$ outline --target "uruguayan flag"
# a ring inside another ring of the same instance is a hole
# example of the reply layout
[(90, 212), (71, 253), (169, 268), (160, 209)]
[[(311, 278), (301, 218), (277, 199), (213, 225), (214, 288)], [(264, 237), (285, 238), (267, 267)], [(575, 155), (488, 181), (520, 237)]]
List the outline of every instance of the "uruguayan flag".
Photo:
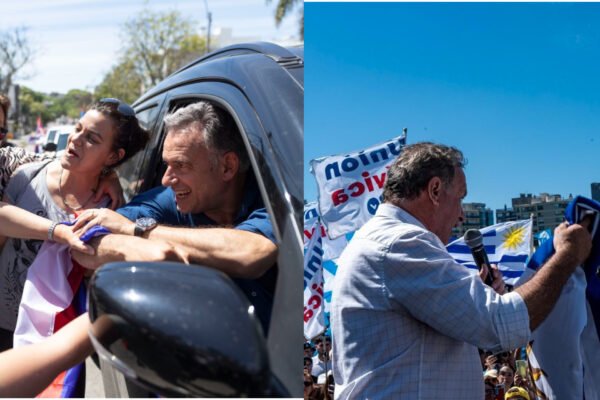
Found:
[[(506, 284), (514, 285), (516, 281), (523, 273), (525, 269), (525, 264), (532, 251), (531, 246), (531, 242), (532, 224), (531, 220), (519, 220), (521, 221), (506, 222), (487, 227), (480, 230), (483, 237), (483, 244), (489, 260), (493, 264), (497, 264), (502, 274)], [(466, 245), (462, 237), (448, 244), (447, 249), (451, 256), (458, 262), (469, 268), (478, 269), (473, 259), (470, 248)]]

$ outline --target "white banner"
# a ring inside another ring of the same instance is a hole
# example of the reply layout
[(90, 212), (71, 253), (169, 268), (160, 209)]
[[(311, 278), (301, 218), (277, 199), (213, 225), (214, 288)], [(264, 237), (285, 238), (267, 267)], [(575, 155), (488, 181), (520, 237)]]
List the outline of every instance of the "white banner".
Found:
[(316, 178), (318, 189), (318, 203), (322, 222), (325, 226), (330, 238), (335, 239), (347, 233), (355, 231), (359, 228), (374, 215), (379, 205), (388, 168), (397, 157), (406, 143), (406, 136), (400, 136), (391, 140), (348, 155), (338, 155), (320, 158), (311, 161), (311, 171)]
[[(329, 239), (324, 226), (320, 224), (320, 229), (318, 232), (321, 236), (324, 252), (323, 261), (328, 261), (337, 259), (346, 246), (347, 246), (348, 240), (343, 236), (336, 239)], [(312, 236), (316, 233), (314, 226), (319, 217), (317, 201), (304, 204), (304, 232), (303, 236), (304, 240), (304, 249), (305, 253)]]
[[(322, 269), (323, 253), (321, 235), (313, 235), (307, 247), (304, 258), (304, 336), (308, 339), (312, 339), (323, 333), (326, 328), (324, 314), (323, 273)], [(320, 229), (320, 224), (318, 220), (314, 224), (313, 229), (318, 232)]]

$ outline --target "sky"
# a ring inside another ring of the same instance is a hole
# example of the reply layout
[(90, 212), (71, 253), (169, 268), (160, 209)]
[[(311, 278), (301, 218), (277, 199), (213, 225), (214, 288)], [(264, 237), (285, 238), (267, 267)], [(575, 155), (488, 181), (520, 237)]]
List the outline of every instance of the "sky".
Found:
[[(123, 43), (120, 34), (121, 26), (141, 11), (146, 3), (152, 11), (169, 11), (174, 9), (194, 19), (199, 33), (205, 36), (207, 24), (205, 1), (201, 0), (58, 0), (0, 0), (0, 30), (23, 26), (29, 27), (29, 38), (37, 50), (37, 56), (27, 72), (31, 79), (17, 81), (37, 91), (65, 93), (72, 88), (92, 90), (117, 61), (117, 54)], [(206, 0), (212, 15), (212, 30), (213, 35), (222, 28), (230, 28), (234, 37), (287, 43), (299, 40), (296, 9), (284, 19), (278, 29), (275, 25), (274, 18), (275, 0), (267, 4), (267, 0)]]
[(469, 161), (465, 169), (469, 192), (464, 202), (482, 202), (492, 209), (511, 207), (511, 199), (523, 193), (591, 196), (590, 182), (600, 182), (600, 23), (600, 4), (588, 3), (345, 3), (305, 3), (305, 116), (304, 181), (305, 199), (311, 201), (317, 198), (316, 182), (309, 172), (309, 161), (314, 158), (355, 151), (400, 135), (406, 126), (408, 142), (430, 141), (458, 147)]

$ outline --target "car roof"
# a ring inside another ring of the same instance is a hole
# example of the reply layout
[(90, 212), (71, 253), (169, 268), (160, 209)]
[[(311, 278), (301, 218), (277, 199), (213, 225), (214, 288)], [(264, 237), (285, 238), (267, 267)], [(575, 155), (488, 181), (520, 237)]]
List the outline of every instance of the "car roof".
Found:
[[(255, 67), (252, 56), (266, 57), (277, 63), (291, 74), (299, 85), (304, 88), (303, 73), (295, 74), (294, 69), (303, 68), (303, 46), (283, 47), (272, 43), (262, 42), (254, 42), (252, 43), (245, 43), (228, 46), (200, 57), (194, 61), (179, 69), (143, 95), (132, 105), (135, 106), (160, 93), (180, 85), (184, 82), (189, 83), (199, 80), (199, 76), (205, 77), (210, 76), (214, 79), (221, 79), (225, 81), (233, 81), (238, 85), (251, 90), (256, 90), (262, 93), (269, 92), (260, 86), (269, 84), (265, 82), (245, 82), (245, 78), (253, 75), (244, 71)], [(235, 64), (238, 68), (237, 72), (228, 68), (223, 68), (223, 64), (228, 64), (226, 58), (237, 57)], [(247, 62), (240, 62), (239, 56), (249, 56)], [(235, 74), (234, 78), (230, 74)]]

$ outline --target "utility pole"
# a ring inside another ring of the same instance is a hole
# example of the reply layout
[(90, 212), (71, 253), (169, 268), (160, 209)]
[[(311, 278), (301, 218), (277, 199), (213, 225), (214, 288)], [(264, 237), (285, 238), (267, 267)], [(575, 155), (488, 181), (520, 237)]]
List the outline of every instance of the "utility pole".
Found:
[(211, 32), (212, 18), (212, 14), (209, 9), (208, 6), (208, 1), (204, 0), (206, 11), (208, 24), (207, 29), (206, 49), (207, 53), (210, 52), (210, 44)]

